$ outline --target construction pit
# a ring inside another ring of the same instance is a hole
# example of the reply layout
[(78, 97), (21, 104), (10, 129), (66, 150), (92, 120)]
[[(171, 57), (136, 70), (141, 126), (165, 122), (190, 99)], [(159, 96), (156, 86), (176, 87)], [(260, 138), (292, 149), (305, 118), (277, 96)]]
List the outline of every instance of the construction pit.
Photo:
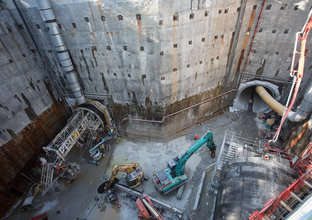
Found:
[[(143, 192), (149, 196), (180, 210), (184, 213), (180, 215), (164, 209), (163, 216), (166, 219), (183, 219), (187, 218), (200, 219), (207, 215), (207, 210), (211, 210), (213, 204), (208, 200), (208, 183), (217, 158), (212, 158), (208, 149), (205, 145), (195, 153), (187, 162), (186, 167), (190, 169), (189, 176), (189, 180), (186, 184), (184, 191), (180, 200), (176, 198), (177, 190), (175, 190), (166, 195), (161, 195), (154, 187), (151, 177), (152, 172), (159, 169), (164, 166), (167, 161), (178, 155), (182, 154), (198, 140), (193, 140), (196, 135), (202, 136), (209, 130), (213, 132), (215, 143), (217, 147), (217, 156), (223, 139), (225, 130), (224, 127), (235, 131), (239, 134), (243, 134), (249, 137), (257, 137), (258, 133), (257, 121), (259, 121), (255, 113), (246, 114), (225, 112), (224, 114), (209, 121), (197, 125), (181, 136), (168, 142), (138, 142), (124, 138), (118, 138), (116, 145), (111, 148), (97, 166), (88, 163), (86, 152), (74, 147), (68, 156), (67, 160), (79, 163), (81, 167), (81, 171), (77, 178), (71, 184), (60, 182), (56, 184), (40, 199), (43, 206), (41, 209), (31, 212), (18, 212), (13, 214), (9, 219), (25, 219), (45, 213), (52, 219), (136, 219), (138, 215), (139, 211), (132, 197), (127, 193), (123, 192), (117, 192), (118, 200), (120, 207), (117, 205), (112, 205), (108, 202), (103, 194), (98, 194), (97, 189), (100, 184), (107, 179), (115, 165), (120, 165), (130, 163), (139, 163), (143, 169), (144, 174), (150, 178), (142, 184)], [(203, 172), (206, 172), (205, 178), (198, 209), (193, 211), (194, 204)], [(116, 176), (121, 179), (124, 178), (125, 173), (121, 172)], [(244, 126), (248, 120), (248, 127)]]
[(309, 33), (312, 28), (312, 1), (304, 0), (291, 1), (241, 0), (222, 1), (190, 0), (96, 0), (1, 0), (0, 5), (0, 76), (2, 81), (0, 90), (0, 218), (16, 220), (69, 219), (83, 220), (104, 219), (211, 220), (254, 220), (311, 219), (312, 188), (312, 42)]

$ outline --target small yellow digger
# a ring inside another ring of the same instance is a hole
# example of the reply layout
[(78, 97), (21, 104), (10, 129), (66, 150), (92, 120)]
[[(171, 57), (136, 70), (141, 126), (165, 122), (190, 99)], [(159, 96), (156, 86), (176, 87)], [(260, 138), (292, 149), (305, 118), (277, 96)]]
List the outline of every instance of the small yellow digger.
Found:
[(132, 163), (134, 164), (115, 165), (113, 169), (112, 173), (108, 181), (103, 182), (100, 186), (99, 186), (97, 191), (101, 194), (106, 193), (107, 196), (109, 201), (112, 202), (116, 199), (114, 195), (114, 186), (117, 181), (118, 183), (118, 179), (116, 177), (119, 171), (126, 172), (127, 174), (125, 178), (127, 184), (130, 189), (134, 188), (142, 184), (144, 177), (143, 169), (142, 169), (138, 163)]

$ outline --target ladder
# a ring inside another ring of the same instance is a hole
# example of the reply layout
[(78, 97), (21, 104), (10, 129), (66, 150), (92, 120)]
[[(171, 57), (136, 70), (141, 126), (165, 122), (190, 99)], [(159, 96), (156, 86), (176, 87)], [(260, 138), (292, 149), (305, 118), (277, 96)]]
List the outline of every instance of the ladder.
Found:
[(230, 142), (225, 141), (225, 145), (228, 145), (228, 148), (223, 150), (220, 160), (217, 164), (217, 170), (222, 170), (223, 165), (227, 162), (231, 160), (235, 157), (237, 148), (237, 146), (233, 141), (233, 134)]
[(44, 190), (48, 189), (51, 185), (53, 181), (53, 165), (50, 163), (46, 163), (42, 166), (41, 179), (41, 186), (43, 187), (43, 191)]

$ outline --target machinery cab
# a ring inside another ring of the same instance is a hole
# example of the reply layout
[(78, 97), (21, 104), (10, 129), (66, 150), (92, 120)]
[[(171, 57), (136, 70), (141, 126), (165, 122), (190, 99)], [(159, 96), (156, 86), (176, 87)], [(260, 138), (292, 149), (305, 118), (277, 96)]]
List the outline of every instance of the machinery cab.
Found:
[(211, 132), (207, 130), (207, 133), (199, 140), (188, 149), (181, 157), (177, 156), (167, 162), (167, 167), (156, 172), (155, 171), (152, 173), (152, 177), (154, 185), (159, 192), (166, 194), (170, 192), (184, 184), (188, 180), (188, 176), (185, 173), (185, 165), (189, 158), (199, 149), (207, 142), (207, 146), (210, 150), (213, 149), (215, 150), (215, 146), (213, 140), (213, 136)]
[(176, 177), (176, 175), (174, 171), (177, 165), (179, 160), (179, 156), (176, 156), (176, 157), (168, 161), (167, 162), (167, 166), (171, 171), (171, 173), (170, 173), (173, 179), (174, 178)]
[(167, 168), (163, 170), (161, 170), (157, 172), (152, 174), (154, 184), (157, 190), (158, 191), (162, 193), (164, 188), (172, 183), (172, 180), (176, 177), (176, 173), (174, 171), (179, 161), (179, 156), (177, 156), (172, 159), (168, 161), (167, 162)]
[(137, 168), (132, 172), (130, 174), (126, 175), (126, 179), (125, 177), (127, 183), (130, 188), (133, 188), (139, 185), (140, 183), (141, 185), (141, 181), (143, 177), (143, 172), (141, 168), (139, 167)]
[(103, 193), (108, 191), (109, 190), (114, 188), (115, 183), (118, 183), (119, 181), (116, 177), (116, 176), (120, 171), (128, 173), (126, 174), (125, 179), (126, 183), (129, 188), (134, 188), (138, 186), (142, 183), (144, 176), (143, 169), (137, 163), (135, 164), (115, 165), (111, 175), (109, 179), (101, 184), (98, 188), (98, 193)]

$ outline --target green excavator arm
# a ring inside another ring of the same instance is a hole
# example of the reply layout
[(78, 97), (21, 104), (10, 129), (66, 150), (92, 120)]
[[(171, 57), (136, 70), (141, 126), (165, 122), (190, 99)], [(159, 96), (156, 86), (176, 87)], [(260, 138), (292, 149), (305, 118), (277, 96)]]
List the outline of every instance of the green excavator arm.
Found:
[(191, 147), (179, 158), (178, 163), (174, 170), (173, 171), (175, 174), (175, 176), (179, 176), (184, 174), (185, 166), (185, 165), (187, 161), (195, 152), (201, 148), (203, 144), (207, 143), (206, 146), (210, 149), (211, 149), (216, 146), (215, 145), (213, 139), (213, 134), (209, 131), (199, 140)]
[(167, 167), (156, 172), (154, 171), (152, 175), (153, 182), (157, 190), (163, 194), (166, 194), (181, 186), (188, 180), (188, 176), (184, 173), (185, 169), (185, 165), (188, 159), (198, 150), (206, 143), (207, 147), (211, 150), (215, 150), (215, 145), (213, 140), (213, 136), (211, 132), (207, 131), (205, 135), (193, 145), (180, 157), (176, 157), (168, 161), (167, 162)]

